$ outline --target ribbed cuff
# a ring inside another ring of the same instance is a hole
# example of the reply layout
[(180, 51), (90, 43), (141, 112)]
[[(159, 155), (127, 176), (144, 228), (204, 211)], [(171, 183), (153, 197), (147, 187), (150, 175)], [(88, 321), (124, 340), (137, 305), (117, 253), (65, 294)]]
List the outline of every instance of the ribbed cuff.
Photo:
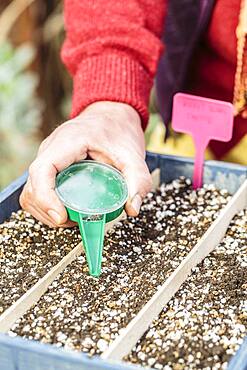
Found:
[(71, 117), (75, 117), (86, 107), (90, 104), (97, 101), (112, 101), (125, 103), (131, 105), (140, 115), (142, 122), (143, 129), (145, 129), (148, 121), (148, 107), (150, 91), (153, 83), (152, 79), (143, 67), (135, 60), (123, 53), (110, 53), (89, 57), (81, 62), (74, 78), (74, 87)]

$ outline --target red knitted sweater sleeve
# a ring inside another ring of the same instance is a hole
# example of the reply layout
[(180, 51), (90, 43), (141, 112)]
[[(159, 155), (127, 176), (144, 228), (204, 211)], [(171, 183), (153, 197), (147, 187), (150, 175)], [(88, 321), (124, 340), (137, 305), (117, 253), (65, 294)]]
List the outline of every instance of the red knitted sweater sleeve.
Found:
[(66, 33), (66, 37), (61, 53), (62, 59), (73, 77), (73, 84), (72, 117), (76, 116), (88, 105), (94, 102), (104, 100), (128, 103), (139, 112), (145, 129), (148, 118), (148, 101), (159, 58), (163, 49), (160, 39), (163, 28), (166, 4), (166, 0), (64, 0), (64, 10)]

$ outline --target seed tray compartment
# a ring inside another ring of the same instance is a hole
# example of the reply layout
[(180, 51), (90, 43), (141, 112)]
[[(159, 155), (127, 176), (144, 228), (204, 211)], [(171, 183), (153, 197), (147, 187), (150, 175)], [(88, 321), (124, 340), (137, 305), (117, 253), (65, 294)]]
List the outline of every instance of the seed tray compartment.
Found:
[[(85, 355), (73, 352), (68, 352), (61, 349), (57, 349), (51, 345), (47, 345), (32, 341), (28, 341), (21, 338), (11, 338), (6, 335), (0, 334), (0, 370), (25, 370), (46, 370), (55, 369), (59, 370), (86, 369), (136, 369), (141, 368), (121, 363), (112, 363), (96, 357), (90, 359)], [(229, 192), (234, 193), (244, 181), (247, 177), (247, 168), (243, 166), (213, 161), (209, 161), (205, 163), (204, 182), (208, 183), (212, 182), (219, 188), (225, 187)], [(194, 162), (190, 159), (147, 153), (147, 162), (151, 171), (157, 168), (161, 170), (161, 182), (168, 182), (180, 176), (191, 177)], [(3, 191), (0, 195), (0, 223), (9, 217), (11, 213), (20, 208), (18, 198), (27, 177), (27, 172)], [(233, 358), (229, 365), (229, 369), (247, 369), (247, 342), (246, 340), (237, 353)]]

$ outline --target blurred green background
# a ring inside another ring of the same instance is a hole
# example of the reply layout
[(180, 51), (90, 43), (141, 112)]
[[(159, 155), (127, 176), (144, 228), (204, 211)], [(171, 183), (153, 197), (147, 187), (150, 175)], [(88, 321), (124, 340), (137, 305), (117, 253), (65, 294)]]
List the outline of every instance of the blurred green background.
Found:
[[(72, 83), (68, 74), (60, 60), (60, 50), (64, 35), (62, 8), (62, 1), (56, 0), (1, 0), (0, 9), (0, 141), (0, 189), (2, 189), (14, 179), (21, 175), (31, 162), (34, 157), (40, 142), (58, 125), (69, 117)], [(146, 136), (147, 143), (149, 142), (154, 128), (161, 123), (152, 98), (150, 108), (152, 113)]]
[(23, 172), (28, 166), (34, 157), (40, 142), (51, 132), (54, 127), (62, 122), (68, 116), (70, 108), (71, 80), (59, 59), (59, 52), (64, 35), (62, 11), (62, 1), (48, 0), (1, 0), (0, 9), (0, 139), (0, 190)]

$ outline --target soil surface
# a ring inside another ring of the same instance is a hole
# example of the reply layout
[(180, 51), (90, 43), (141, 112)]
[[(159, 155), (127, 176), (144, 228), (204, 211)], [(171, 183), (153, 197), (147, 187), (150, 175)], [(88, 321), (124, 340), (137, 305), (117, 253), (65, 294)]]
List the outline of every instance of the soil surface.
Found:
[(228, 229), (226, 236), (218, 247), (198, 266), (158, 317), (141, 339), (135, 348), (126, 360), (131, 362), (158, 369), (173, 370), (188, 369), (225, 369), (230, 358), (237, 350), (247, 334), (247, 209), (235, 217)]
[(220, 209), (226, 204), (230, 197), (225, 190), (216, 190), (213, 185), (206, 185), (198, 191), (192, 191), (189, 180), (181, 179), (166, 185), (162, 185), (156, 192), (148, 194), (142, 206), (139, 217), (127, 219), (118, 223), (105, 239), (104, 254), (102, 274), (99, 279), (89, 276), (84, 256), (79, 257), (56, 279), (36, 305), (27, 312), (14, 326), (9, 334), (13, 336), (18, 334), (24, 337), (50, 343), (67, 348), (86, 352), (91, 355), (102, 353), (156, 291), (157, 287), (162, 284), (181, 262), (216, 217)]
[(69, 229), (52, 229), (35, 220), (31, 215), (23, 211), (19, 211), (13, 214), (9, 220), (0, 225), (0, 314), (25, 293), (29, 289), (55, 265), (80, 242), (80, 236), (77, 228)]

